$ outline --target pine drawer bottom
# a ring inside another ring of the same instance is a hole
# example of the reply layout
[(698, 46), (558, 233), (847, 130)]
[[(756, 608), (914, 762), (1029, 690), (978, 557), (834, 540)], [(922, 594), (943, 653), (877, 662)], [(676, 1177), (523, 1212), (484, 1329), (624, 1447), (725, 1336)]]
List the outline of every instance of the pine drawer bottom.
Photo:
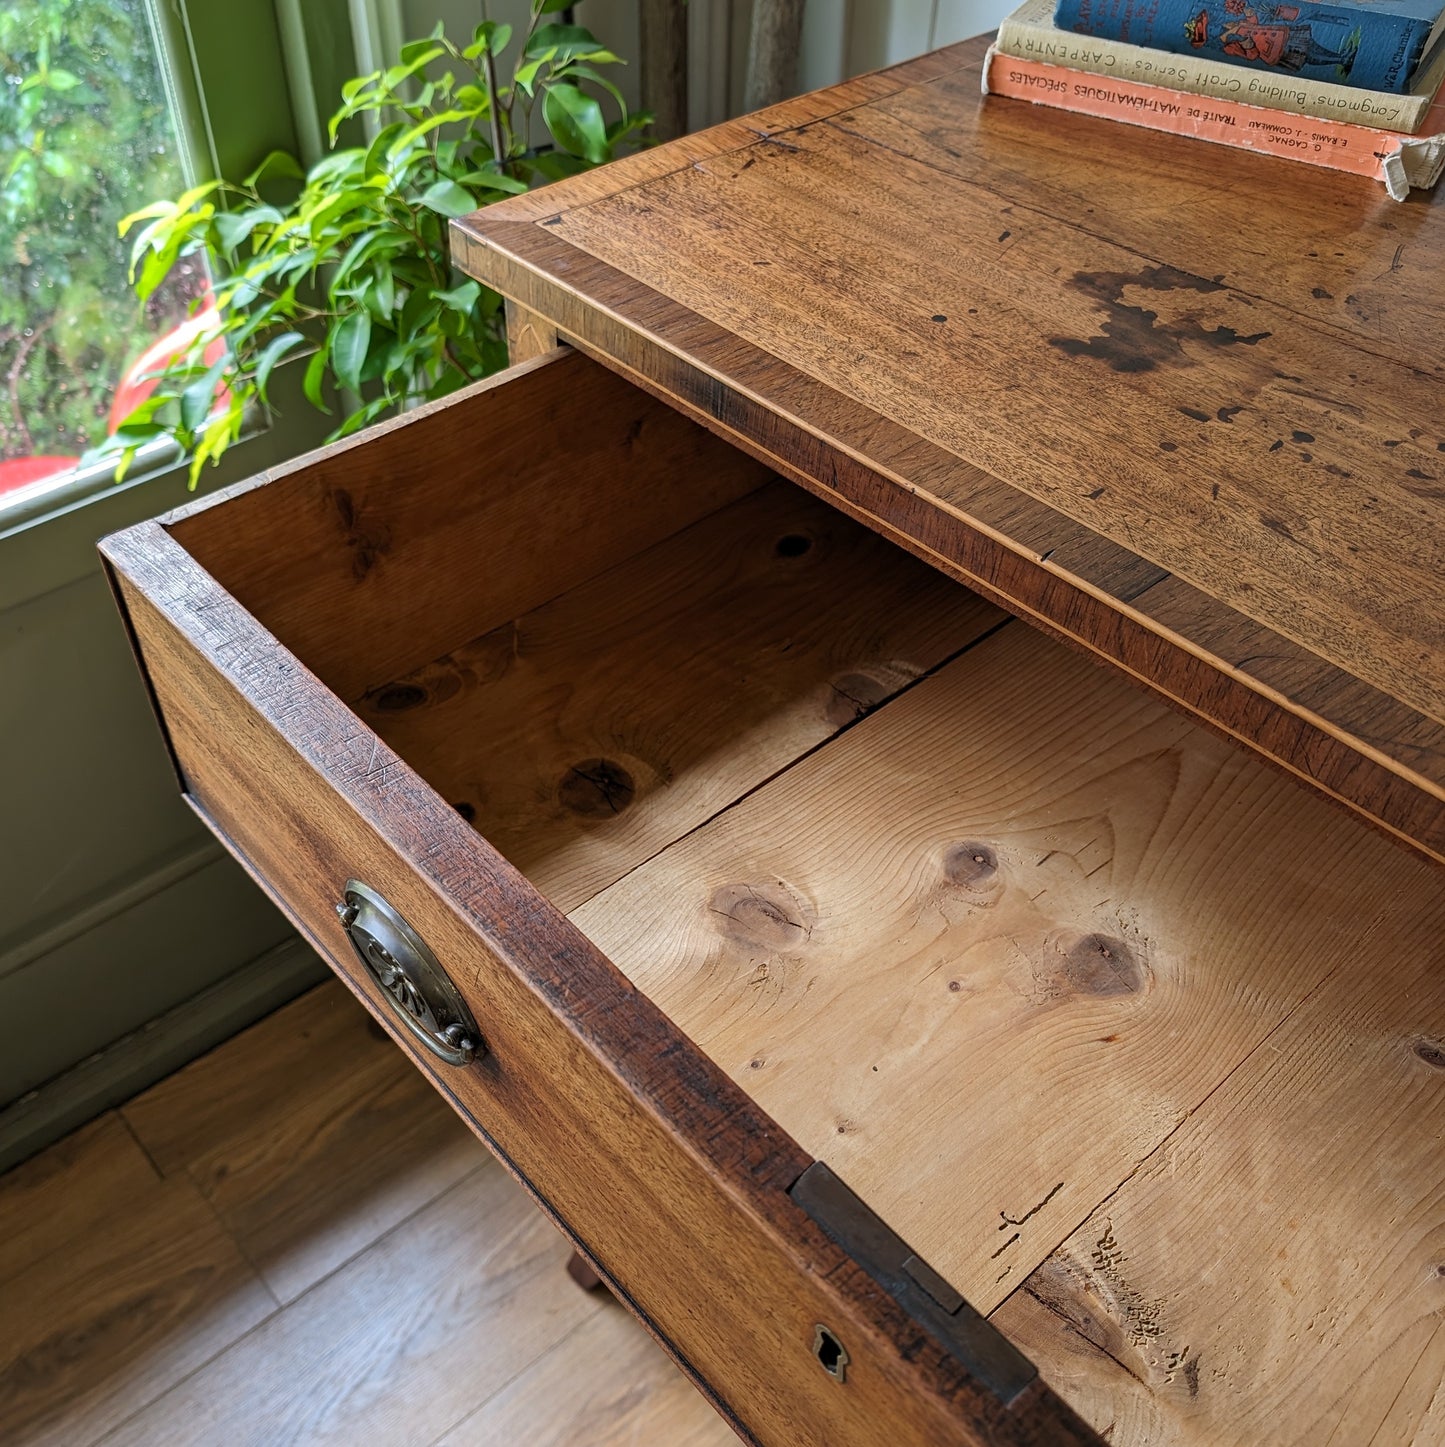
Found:
[[(429, 413), (105, 545), (187, 792), (194, 804), (743, 1432), (762, 1444), (1082, 1442), (1147, 1443), (1426, 1441), (1441, 1422), (1445, 1297), (1445, 914), (1438, 873), (1250, 758), (948, 582), (580, 357), (533, 363)], [(364, 965), (336, 914), (357, 883), (388, 901), (439, 963), (468, 1017), (434, 1053), (381, 992), (390, 945)]]

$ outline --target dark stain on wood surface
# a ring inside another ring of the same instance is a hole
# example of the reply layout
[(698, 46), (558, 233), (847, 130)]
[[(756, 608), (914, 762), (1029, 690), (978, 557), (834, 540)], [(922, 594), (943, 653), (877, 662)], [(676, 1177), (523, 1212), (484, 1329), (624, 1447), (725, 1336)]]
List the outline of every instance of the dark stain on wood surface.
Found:
[[(1104, 361), (1114, 372), (1149, 372), (1162, 365), (1190, 365), (1190, 360), (1182, 345), (1186, 340), (1216, 348), (1256, 344), (1272, 335), (1268, 331), (1244, 335), (1228, 325), (1206, 328), (1190, 313), (1163, 323), (1156, 311), (1123, 302), (1125, 290), (1132, 287), (1149, 291), (1213, 294), (1224, 289), (1221, 283), (1167, 265), (1146, 266), (1135, 272), (1076, 272), (1069, 285), (1104, 308), (1108, 315), (1097, 336), (1085, 339), (1059, 336), (1048, 338), (1051, 345), (1068, 355)], [(1200, 420), (1209, 420), (1205, 414), (1198, 414)]]
[(805, 533), (789, 533), (779, 538), (774, 547), (775, 555), (781, 558), (795, 558), (805, 555), (813, 547), (813, 539)]
[(395, 683), (383, 687), (367, 700), (380, 712), (398, 712), (407, 711), (424, 705), (428, 699), (427, 691), (418, 685), (409, 683)]
[(632, 802), (636, 794), (636, 788), (632, 775), (620, 764), (604, 758), (594, 758), (581, 761), (568, 769), (557, 786), (559, 802), (570, 812), (585, 818), (606, 818), (622, 813)]

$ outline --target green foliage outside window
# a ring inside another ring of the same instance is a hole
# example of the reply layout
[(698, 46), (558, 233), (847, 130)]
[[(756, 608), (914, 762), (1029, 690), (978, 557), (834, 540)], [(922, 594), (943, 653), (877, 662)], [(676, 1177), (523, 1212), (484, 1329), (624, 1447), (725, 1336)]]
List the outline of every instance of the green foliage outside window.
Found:
[(116, 236), (118, 218), (146, 197), (179, 189), (181, 170), (143, 0), (6, 0), (0, 7), (0, 289), (0, 458), (79, 454), (102, 435), (113, 393), (128, 364), (147, 342), (185, 318), (187, 299), (198, 294), (203, 278), (196, 259), (176, 273), (141, 306), (125, 280), (129, 248)]
[[(215, 282), (217, 325), (165, 368), (155, 392), (130, 415), (103, 451), (122, 473), (140, 446), (170, 438), (190, 454), (192, 480), (235, 441), (252, 406), (267, 404), (278, 367), (302, 368), (304, 394), (318, 409), (339, 412), (338, 437), (386, 414), (445, 394), (506, 364), (500, 297), (454, 271), (447, 244), (447, 221), (492, 201), (605, 162), (639, 135), (651, 117), (629, 114), (618, 89), (601, 68), (622, 62), (584, 27), (551, 19), (568, 0), (532, 0), (524, 31), (486, 20), (464, 47), (437, 31), (403, 47), (397, 65), (348, 82), (331, 129), (355, 116), (371, 117), (375, 137), (365, 146), (335, 150), (305, 173), (293, 158), (276, 152), (240, 184), (218, 181), (144, 208), (121, 224), (132, 236), (131, 270), (141, 298), (150, 298), (185, 266), (204, 256)], [(224, 355), (215, 356), (217, 335), (226, 342)]]

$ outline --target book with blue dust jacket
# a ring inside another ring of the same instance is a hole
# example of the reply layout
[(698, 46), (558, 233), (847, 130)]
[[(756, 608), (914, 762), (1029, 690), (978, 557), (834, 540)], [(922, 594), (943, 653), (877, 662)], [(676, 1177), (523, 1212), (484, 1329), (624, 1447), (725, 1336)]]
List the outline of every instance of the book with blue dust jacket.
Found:
[(1059, 0), (1054, 19), (1058, 29), (1179, 54), (1204, 57), (1293, 77), (1333, 82), (1370, 90), (1397, 93), (1407, 90), (1417, 70), (1439, 44), (1445, 47), (1445, 0), (1333, 0), (1328, 5), (1299, 0), (1273, 4), (1270, 0)]

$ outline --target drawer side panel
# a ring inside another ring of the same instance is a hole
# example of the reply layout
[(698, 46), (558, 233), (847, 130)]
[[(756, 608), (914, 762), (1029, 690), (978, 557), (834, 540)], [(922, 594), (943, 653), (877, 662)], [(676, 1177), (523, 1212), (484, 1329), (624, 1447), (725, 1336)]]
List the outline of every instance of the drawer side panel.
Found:
[[(972, 1378), (789, 1199), (786, 1191), (810, 1163), (808, 1157), (711, 1064), (558, 913), (210, 579), (161, 527), (146, 524), (105, 544), (184, 777), (196, 804), (368, 1004), (373, 1003), (332, 909), (348, 876), (362, 878), (389, 897), (430, 945), (469, 1000), (490, 1046), (488, 1055), (462, 1071), (417, 1062), (567, 1227), (679, 1361), (766, 1447), (856, 1444), (1085, 1443), (1098, 1439), (1038, 1380), (1006, 1407)], [(827, 1324), (850, 1352), (846, 1384), (832, 1381), (812, 1355), (817, 1323)]]

